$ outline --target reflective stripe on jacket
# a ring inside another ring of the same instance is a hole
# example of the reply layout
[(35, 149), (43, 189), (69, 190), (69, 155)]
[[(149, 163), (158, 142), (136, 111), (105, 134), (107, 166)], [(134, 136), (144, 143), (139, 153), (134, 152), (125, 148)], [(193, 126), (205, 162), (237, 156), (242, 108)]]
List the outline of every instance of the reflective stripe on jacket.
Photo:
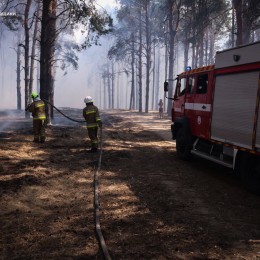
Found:
[(33, 120), (44, 120), (46, 119), (45, 110), (45, 103), (41, 100), (35, 100), (29, 107), (29, 112), (32, 112)]
[(83, 116), (85, 119), (87, 123), (87, 128), (93, 128), (98, 127), (98, 123), (102, 121), (101, 120), (99, 114), (98, 108), (92, 104), (87, 106), (83, 109)]

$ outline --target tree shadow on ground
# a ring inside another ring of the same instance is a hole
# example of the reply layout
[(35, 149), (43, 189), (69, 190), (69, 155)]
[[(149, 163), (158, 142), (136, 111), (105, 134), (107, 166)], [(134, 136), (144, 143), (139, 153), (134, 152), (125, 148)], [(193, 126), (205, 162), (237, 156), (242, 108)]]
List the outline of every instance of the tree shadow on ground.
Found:
[[(121, 249), (113, 245), (114, 258), (131, 255), (135, 259), (139, 252), (144, 252), (144, 258), (175, 257), (206, 257), (210, 258), (214, 255), (220, 257), (232, 256), (236, 253), (246, 256), (248, 252), (252, 252), (259, 250), (248, 241), (260, 239), (260, 224), (258, 217), (260, 213), (259, 204), (260, 198), (244, 189), (231, 170), (218, 165), (196, 157), (190, 162), (184, 162), (179, 160), (176, 153), (170, 144), (166, 144), (160, 137), (152, 132), (139, 128), (131, 127), (131, 123), (125, 124), (116, 118), (116, 123), (110, 118), (111, 123), (106, 130), (107, 137), (103, 161), (104, 171), (109, 171), (111, 175), (102, 175), (104, 184), (103, 195), (104, 204), (111, 206), (102, 209), (109, 220), (104, 223), (106, 235), (113, 240), (111, 235), (121, 237)], [(122, 211), (133, 204), (137, 207), (134, 214), (125, 215), (117, 218), (114, 212)], [(134, 203), (122, 200), (123, 195), (128, 192), (131, 199), (136, 198)], [(123, 192), (118, 192), (123, 185), (127, 185)], [(131, 248), (129, 252), (124, 252), (123, 247)], [(110, 226), (111, 218), (115, 224)], [(133, 131), (128, 131), (129, 127)], [(165, 144), (160, 146), (160, 142)]]

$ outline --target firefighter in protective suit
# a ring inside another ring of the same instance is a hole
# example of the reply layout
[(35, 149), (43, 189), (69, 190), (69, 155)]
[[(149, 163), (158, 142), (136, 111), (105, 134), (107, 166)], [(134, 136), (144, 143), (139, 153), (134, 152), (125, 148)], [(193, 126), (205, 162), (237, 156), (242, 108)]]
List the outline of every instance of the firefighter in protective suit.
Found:
[(97, 135), (98, 131), (98, 127), (102, 127), (102, 123), (100, 117), (98, 108), (94, 105), (93, 106), (93, 101), (91, 97), (89, 96), (88, 96), (84, 99), (84, 104), (85, 102), (86, 106), (83, 110), (83, 117), (85, 118), (87, 125), (88, 135), (91, 142), (91, 148), (90, 152), (96, 152), (98, 149), (98, 139)]
[(44, 143), (46, 138), (45, 135), (45, 123), (46, 119), (45, 108), (45, 103), (41, 100), (36, 92), (32, 92), (31, 97), (33, 100), (33, 102), (27, 107), (26, 112), (27, 110), (32, 113), (33, 121), (33, 129), (34, 137), (33, 141), (39, 143)]

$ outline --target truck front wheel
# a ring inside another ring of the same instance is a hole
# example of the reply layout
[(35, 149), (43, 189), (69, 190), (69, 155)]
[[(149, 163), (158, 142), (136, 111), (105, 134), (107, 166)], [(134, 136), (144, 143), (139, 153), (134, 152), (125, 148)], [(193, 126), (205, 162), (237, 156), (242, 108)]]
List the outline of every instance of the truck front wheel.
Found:
[(240, 158), (240, 176), (242, 181), (247, 188), (257, 194), (260, 195), (260, 160), (259, 156), (247, 153), (248, 154), (244, 153)]
[(190, 139), (184, 128), (183, 127), (178, 130), (178, 131), (176, 139), (176, 144), (177, 154), (179, 158), (184, 160), (188, 160), (191, 158), (191, 154), (190, 149), (191, 151)]

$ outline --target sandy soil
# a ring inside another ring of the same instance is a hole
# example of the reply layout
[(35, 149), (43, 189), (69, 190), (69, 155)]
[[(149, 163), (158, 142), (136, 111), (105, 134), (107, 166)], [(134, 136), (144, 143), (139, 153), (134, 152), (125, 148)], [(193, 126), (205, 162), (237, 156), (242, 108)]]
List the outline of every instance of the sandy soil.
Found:
[[(157, 113), (143, 114), (125, 111), (112, 111), (100, 113), (104, 123), (103, 132), (103, 152), (101, 172), (99, 174), (99, 198), (101, 210), (101, 228), (112, 259), (260, 259), (260, 197), (248, 192), (230, 170), (202, 159), (195, 158), (190, 162), (184, 162), (178, 159), (175, 150), (175, 142), (170, 139), (170, 118), (159, 119)], [(11, 115), (0, 112), (0, 259), (103, 259), (94, 230), (93, 201), (93, 175), (97, 166), (98, 154), (87, 153), (89, 144), (84, 126), (57, 118), (55, 124), (47, 128), (47, 141), (43, 144), (36, 144), (32, 142), (31, 120), (24, 119), (22, 114)], [(64, 112), (81, 120), (81, 111), (64, 109)]]

